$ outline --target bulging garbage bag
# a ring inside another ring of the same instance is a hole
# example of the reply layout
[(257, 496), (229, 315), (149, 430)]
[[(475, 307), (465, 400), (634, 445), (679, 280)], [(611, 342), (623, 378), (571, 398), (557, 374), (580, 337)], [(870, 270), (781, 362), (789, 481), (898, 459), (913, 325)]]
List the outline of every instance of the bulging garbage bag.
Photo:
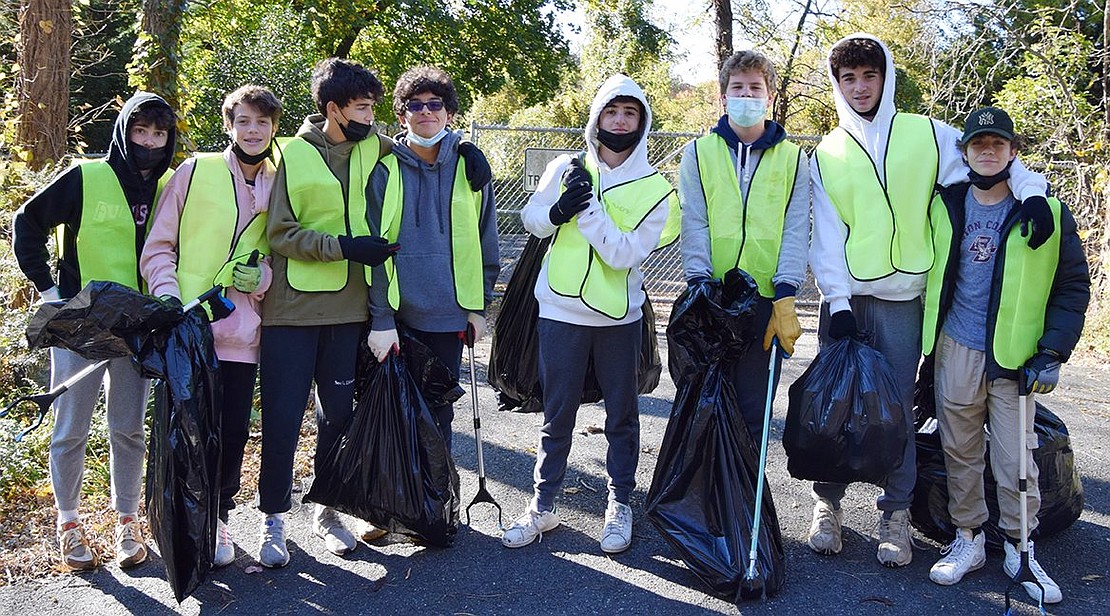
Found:
[[(329, 506), (394, 532), (408, 535), (435, 546), (450, 546), (456, 536), (459, 520), (459, 479), (453, 460), (435, 423), (420, 387), (403, 358), (391, 353), (384, 362), (378, 363), (364, 343), (361, 348), (356, 389), (356, 408), (343, 434), (318, 465), (318, 474), (304, 500)], [(438, 363), (434, 356), (416, 340), (406, 336), (402, 342), (401, 355), (411, 354)], [(441, 363), (442, 371), (428, 366), (418, 374), (446, 374), (451, 382), (424, 383), (438, 391), (449, 391), (458, 384)]]
[(864, 482), (882, 485), (889, 473), (900, 465), (907, 442), (906, 413), (910, 409), (903, 409), (890, 365), (878, 351), (854, 339), (844, 338), (822, 349), (799, 379), (789, 389), (789, 407), (782, 440), (788, 459), (788, 472), (797, 479), (841, 483)]
[[(1048, 537), (1065, 530), (1080, 517), (1084, 504), (1084, 490), (1076, 467), (1068, 430), (1063, 421), (1050, 410), (1037, 402), (1034, 425), (1038, 445), (1032, 454), (1039, 470), (1038, 484), (1041, 495), (1041, 507), (1037, 514), (1039, 523), (1035, 534), (1040, 537)], [(912, 525), (928, 537), (943, 543), (951, 542), (956, 533), (948, 511), (947, 475), (939, 431), (935, 427), (935, 423), (929, 423), (916, 433), (917, 480), (910, 512)], [(988, 441), (987, 462), (984, 474), (984, 488), (989, 516), (983, 528), (988, 546), (1001, 550), (1005, 535), (998, 525), (999, 515), (996, 483), (989, 463), (990, 449)]]

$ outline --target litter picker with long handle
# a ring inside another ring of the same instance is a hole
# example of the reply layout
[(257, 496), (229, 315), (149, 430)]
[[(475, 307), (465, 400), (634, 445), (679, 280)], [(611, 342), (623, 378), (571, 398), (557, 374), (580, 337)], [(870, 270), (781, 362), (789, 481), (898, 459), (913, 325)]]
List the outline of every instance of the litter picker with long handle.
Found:
[(474, 498), (466, 508), (466, 524), (470, 526), (470, 510), (476, 503), (491, 503), (497, 510), (499, 528), (503, 528), (502, 509), (487, 489), (483, 455), (483, 445), (481, 433), (481, 423), (478, 402), (474, 348), (476, 333), (473, 325), (468, 322), (465, 332), (458, 333), (468, 351), (468, 359), (473, 421), (477, 456), (478, 490)]
[(770, 421), (773, 405), (776, 362), (779, 346), (777, 337), (772, 339), (768, 372), (768, 380), (759, 459), (756, 482), (756, 494), (754, 506), (754, 513), (749, 555), (749, 561), (745, 580), (755, 580), (758, 575), (758, 548), (765, 479), (765, 471), (767, 459)]
[(1027, 409), (1028, 379), (1024, 369), (1018, 369), (1019, 406), (1018, 410), (1019, 428), (1019, 446), (1018, 450), (1019, 464), (1020, 522), (1020, 556), (1019, 567), (1005, 593), (1005, 616), (1012, 616), (1011, 593), (1015, 588), (1030, 582), (1040, 589), (1038, 608), (1042, 616), (1046, 614), (1044, 603), (1045, 588), (1033, 573), (1030, 565), (1029, 544), (1029, 529), (1027, 508), (1028, 500), (1027, 483), (1028, 475), (1027, 462), (1029, 455), (1027, 448)]

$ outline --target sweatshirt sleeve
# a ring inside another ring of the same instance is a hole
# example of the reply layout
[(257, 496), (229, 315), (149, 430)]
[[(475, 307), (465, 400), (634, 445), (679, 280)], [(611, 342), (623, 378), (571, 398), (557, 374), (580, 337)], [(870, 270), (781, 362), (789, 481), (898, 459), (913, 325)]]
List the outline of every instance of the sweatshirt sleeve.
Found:
[[(390, 307), (388, 299), (389, 280), (384, 265), (372, 268), (371, 274), (372, 278), (369, 293), (369, 307), (371, 318), (371, 330), (382, 331), (396, 328), (394, 310)], [(390, 173), (385, 165), (378, 163), (371, 174), (366, 191), (368, 225), (373, 236), (381, 236), (381, 221), (386, 187)]]
[(786, 211), (782, 240), (776, 272), (772, 279), (776, 289), (775, 299), (795, 295), (798, 288), (805, 282), (806, 262), (810, 238), (810, 188), (811, 180), (808, 160), (804, 150), (800, 150), (797, 170), (793, 190)]
[(604, 262), (615, 269), (638, 268), (657, 247), (669, 213), (670, 192), (668, 195), (654, 205), (643, 221), (635, 228), (623, 232), (605, 211), (596, 195), (592, 196), (589, 206), (577, 216), (578, 229)]
[(51, 269), (49, 252), (47, 247), (49, 238), (55, 227), (66, 224), (76, 231), (80, 221), (82, 198), (82, 184), (80, 166), (72, 166), (25, 202), (14, 216), (14, 238), (13, 249), (20, 269), (40, 292), (56, 286)]
[(181, 299), (176, 275), (177, 265), (180, 222), (190, 181), (195, 165), (195, 159), (190, 159), (183, 163), (163, 188), (156, 208), (151, 226), (140, 257), (140, 271), (148, 286), (151, 295), (158, 296), (169, 295)]
[(482, 203), (480, 217), (478, 223), (483, 266), (484, 288), (484, 303), (487, 308), (493, 299), (493, 290), (500, 272), (499, 239), (497, 224), (497, 213), (492, 183), (488, 183), (482, 190)]
[(850, 309), (851, 281), (847, 266), (844, 248), (847, 237), (847, 229), (828, 197), (823, 187), (818, 157), (815, 151), (810, 163), (810, 171), (813, 205), (812, 242), (809, 253), (809, 264), (824, 301), (828, 302), (832, 313)]
[(1080, 339), (1085, 321), (1085, 314), (1090, 298), (1090, 278), (1086, 255), (1078, 235), (1076, 221), (1066, 205), (1061, 212), (1061, 236), (1059, 261), (1045, 316), (1045, 329), (1038, 343), (1038, 348), (1055, 350), (1065, 362)]
[(692, 140), (684, 150), (680, 164), (678, 191), (682, 209), (680, 248), (685, 280), (689, 280), (699, 277), (712, 277), (711, 244), (708, 223), (707, 204), (701, 184), (700, 175), (696, 155), (696, 144)]
[(549, 214), (551, 206), (555, 204), (561, 193), (561, 179), (571, 157), (567, 155), (558, 157), (548, 164), (538, 182), (536, 191), (532, 194), (520, 215), (524, 227), (532, 234), (540, 238), (548, 237), (555, 233), (557, 226), (551, 223)]
[(318, 261), (327, 262), (343, 260), (343, 256), (338, 239), (334, 236), (302, 227), (292, 212), (287, 190), (285, 158), (279, 164), (270, 196), (267, 225), (267, 234), (271, 250), (288, 258), (303, 261)]

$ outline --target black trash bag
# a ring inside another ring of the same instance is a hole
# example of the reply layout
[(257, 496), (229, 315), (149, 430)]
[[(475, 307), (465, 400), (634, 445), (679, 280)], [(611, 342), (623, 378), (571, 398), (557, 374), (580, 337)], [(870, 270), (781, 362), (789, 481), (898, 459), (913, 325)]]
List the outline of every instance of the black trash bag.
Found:
[[(1041, 494), (1041, 506), (1037, 514), (1039, 524), (1035, 532), (1036, 537), (1049, 537), (1066, 529), (1080, 517), (1084, 504), (1084, 490), (1076, 467), (1067, 426), (1051, 411), (1037, 402), (1034, 425), (1039, 445), (1032, 454), (1039, 470), (1038, 484)], [(956, 529), (951, 520), (948, 509), (947, 475), (939, 431), (932, 423), (916, 433), (917, 477), (910, 513), (912, 525), (928, 537), (942, 543), (950, 543), (954, 538)], [(988, 547), (1001, 550), (1005, 535), (998, 525), (999, 511), (996, 492), (997, 486), (990, 467), (988, 443), (984, 481), (984, 489), (989, 516), (983, 527)]]
[(183, 318), (180, 308), (143, 294), (115, 282), (92, 281), (74, 297), (61, 306), (51, 303), (42, 304), (27, 327), (26, 335), (30, 349), (38, 349), (55, 346), (67, 349), (89, 360), (112, 359), (137, 354), (152, 332), (174, 325)]
[(149, 523), (166, 568), (166, 577), (179, 603), (203, 583), (212, 567), (219, 510), (221, 417), (218, 406), (222, 395), (219, 379), (219, 366), (208, 321), (201, 311), (190, 311), (182, 322), (169, 330), (156, 333), (148, 339), (139, 356), (144, 376), (160, 380), (155, 389), (147, 463), (145, 496)]
[[(429, 348), (412, 335), (410, 330), (401, 323), (396, 323), (402, 347), (406, 351), (401, 354), (406, 369), (413, 378), (429, 409), (452, 404), (465, 394), (456, 377), (452, 375), (449, 368), (439, 360)], [(359, 355), (358, 374), (367, 374), (371, 367), (370, 361), (377, 363), (376, 358), (368, 351)], [(366, 385), (365, 381), (361, 381), (356, 384), (356, 399), (361, 398), (366, 392), (359, 387)]]
[[(372, 523), (380, 528), (413, 537), (431, 545), (446, 547), (453, 543), (459, 524), (459, 479), (454, 463), (418, 385), (403, 358), (391, 353), (382, 364), (376, 361), (364, 343), (360, 346), (359, 371), (356, 380), (356, 408), (342, 435), (317, 465), (318, 473), (303, 501), (323, 504)], [(401, 355), (412, 354), (438, 363), (426, 348), (413, 338), (405, 337), (402, 343)], [(457, 379), (449, 383), (439, 383), (434, 386), (443, 392), (457, 386)], [(420, 374), (429, 374), (436, 371), (429, 369)]]
[(764, 484), (755, 577), (747, 580), (759, 459), (759, 451), (742, 420), (730, 378), (731, 364), (756, 338), (754, 327), (755, 284), (748, 276), (737, 294), (726, 293), (721, 282), (715, 281), (694, 284), (676, 300), (668, 333), (670, 367), (679, 385), (645, 506), (647, 517), (697, 577), (710, 587), (710, 593), (733, 602), (777, 594), (785, 580), (785, 554), (770, 485)]
[[(552, 237), (540, 238), (531, 235), (510, 279), (494, 325), (487, 381), (499, 394), (499, 410), (511, 410), (517, 412), (541, 412), (543, 395), (539, 377), (539, 353), (537, 328), (539, 307), (533, 291)], [(638, 394), (643, 395), (651, 393), (658, 385), (662, 370), (653, 310), (650, 297), (646, 297), (643, 305), (642, 342), (637, 374)], [(602, 398), (591, 358), (584, 381), (582, 403), (599, 402)]]
[(910, 409), (903, 409), (890, 365), (879, 351), (851, 338), (844, 338), (822, 349), (801, 377), (790, 386), (789, 405), (782, 441), (788, 457), (788, 472), (797, 479), (839, 483), (865, 482), (882, 485), (891, 471), (900, 466), (908, 439), (905, 414)]

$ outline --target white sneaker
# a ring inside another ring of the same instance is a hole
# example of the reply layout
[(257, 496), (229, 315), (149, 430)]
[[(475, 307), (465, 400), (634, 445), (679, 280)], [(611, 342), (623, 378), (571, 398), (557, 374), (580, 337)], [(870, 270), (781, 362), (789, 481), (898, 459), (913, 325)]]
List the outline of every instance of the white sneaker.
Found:
[(908, 510), (894, 510), (890, 517), (886, 519), (885, 514), (880, 514), (879, 527), (879, 543), (877, 551), (877, 558), (880, 563), (889, 567), (899, 567), (909, 565), (912, 560), (912, 542)]
[(217, 520), (216, 544), (213, 561), (213, 567), (217, 568), (226, 566), (233, 562), (235, 558), (235, 548), (227, 524), (221, 520)]
[(831, 501), (817, 497), (813, 512), (813, 518), (808, 538), (808, 545), (816, 552), (824, 554), (838, 554), (842, 548), (842, 530), (843, 510), (834, 507)]
[(357, 531), (358, 536), (363, 542), (370, 543), (387, 535), (388, 533), (387, 529), (380, 528), (364, 520), (359, 520)]
[(629, 548), (632, 538), (632, 513), (629, 506), (615, 501), (610, 501), (607, 507), (604, 526), (600, 543), (601, 549), (605, 552), (610, 554), (623, 552)]
[(554, 511), (547, 511), (541, 512), (530, 508), (503, 532), (502, 543), (505, 547), (516, 548), (525, 546), (542, 537), (542, 533), (552, 530), (560, 524), (559, 515)]
[(90, 570), (96, 567), (96, 558), (78, 521), (71, 521), (63, 524), (57, 531), (58, 540), (60, 548), (62, 562), (72, 570)]
[[(1035, 559), (1033, 541), (1028, 541), (1029, 567), (1035, 577), (1044, 589), (1043, 603), (1048, 604), (1059, 603), (1062, 599), (1062, 591), (1053, 579), (1048, 575)], [(1017, 546), (1006, 540), (1004, 544), (1005, 558), (1003, 564), (1003, 571), (1012, 579), (1017, 575), (1020, 564), (1020, 553)], [(1032, 582), (1023, 582), (1022, 585), (1030, 597), (1036, 601), (1041, 601), (1041, 589)]]
[(283, 567), (288, 564), (290, 557), (286, 544), (284, 533), (284, 523), (281, 517), (272, 514), (266, 516), (261, 527), (261, 544), (259, 554), (259, 563), (268, 568), (276, 568)]
[(942, 558), (931, 567), (929, 576), (931, 580), (938, 584), (945, 585), (952, 585), (958, 583), (967, 573), (982, 568), (986, 562), (985, 541), (985, 534), (981, 532), (975, 536), (970, 529), (959, 529), (953, 542), (941, 549)]
[(147, 550), (138, 520), (129, 515), (121, 518), (116, 528), (115, 538), (116, 542), (116, 562), (122, 568), (129, 568), (137, 565), (145, 561), (147, 557)]
[(313, 533), (325, 541), (326, 548), (334, 554), (342, 556), (352, 551), (358, 546), (354, 537), (342, 524), (338, 512), (329, 507), (316, 506), (313, 524)]

